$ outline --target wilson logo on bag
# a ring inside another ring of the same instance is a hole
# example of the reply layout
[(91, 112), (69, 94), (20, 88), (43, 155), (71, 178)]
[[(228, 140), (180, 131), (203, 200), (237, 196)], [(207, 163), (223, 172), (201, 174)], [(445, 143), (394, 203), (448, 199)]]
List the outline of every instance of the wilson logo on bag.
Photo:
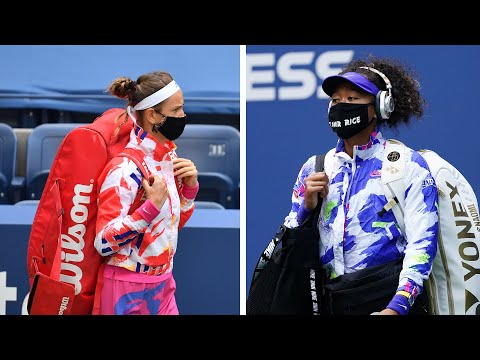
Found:
[[(126, 111), (123, 109), (115, 108), (106, 111), (91, 124), (80, 126), (69, 132), (62, 142), (56, 154), (35, 215), (30, 234), (27, 252), (27, 268), (31, 291), (29, 301), (31, 309), (37, 309), (30, 314), (91, 314), (99, 270), (104, 260), (94, 247), (94, 240), (96, 233), (97, 199), (98, 195), (97, 179), (109, 160), (123, 151), (129, 140), (133, 124), (130, 118), (126, 122), (123, 114), (116, 122), (117, 117)], [(68, 293), (69, 287), (51, 286), (56, 282), (72, 285), (75, 289), (73, 299), (69, 298), (67, 302), (62, 291)], [(145, 172), (141, 159), (135, 159), (129, 154), (144, 174)], [(46, 306), (55, 297), (60, 298), (60, 305)], [(38, 281), (39, 274), (45, 275), (52, 281)]]

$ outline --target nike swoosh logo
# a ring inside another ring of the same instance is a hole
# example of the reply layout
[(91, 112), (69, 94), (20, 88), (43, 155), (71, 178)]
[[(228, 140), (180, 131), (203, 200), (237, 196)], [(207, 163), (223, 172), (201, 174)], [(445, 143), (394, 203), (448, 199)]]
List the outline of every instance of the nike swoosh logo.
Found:
[(150, 215), (152, 214), (149, 212), (144, 208), (143, 207), (143, 211)]
[(402, 304), (397, 304), (400, 306), (403, 308), (405, 309), (403, 310), (407, 310), (407, 307), (406, 306)]

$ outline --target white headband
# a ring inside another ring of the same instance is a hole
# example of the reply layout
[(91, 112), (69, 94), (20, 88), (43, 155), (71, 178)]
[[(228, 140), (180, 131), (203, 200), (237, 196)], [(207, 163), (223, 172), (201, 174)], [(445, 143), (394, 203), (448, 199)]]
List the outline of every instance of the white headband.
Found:
[(173, 79), (169, 84), (164, 87), (156, 92), (145, 98), (132, 108), (135, 110), (143, 110), (154, 106), (160, 103), (171, 96), (179, 90), (181, 89)]

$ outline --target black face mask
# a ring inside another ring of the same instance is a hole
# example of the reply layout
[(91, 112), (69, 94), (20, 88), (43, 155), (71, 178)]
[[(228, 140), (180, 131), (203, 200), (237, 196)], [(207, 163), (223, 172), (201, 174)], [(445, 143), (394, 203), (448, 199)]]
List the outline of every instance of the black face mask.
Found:
[(366, 128), (367, 128), (370, 123), (368, 116), (368, 104), (338, 103), (330, 108), (329, 113), (329, 124), (333, 131), (336, 132), (339, 137), (343, 139), (347, 139), (357, 134)]
[(159, 132), (163, 135), (169, 140), (173, 141), (180, 137), (183, 132), (186, 125), (187, 116), (186, 115), (183, 117), (176, 118), (174, 117), (166, 117), (165, 121), (161, 124), (155, 124), (152, 129), (153, 132)]

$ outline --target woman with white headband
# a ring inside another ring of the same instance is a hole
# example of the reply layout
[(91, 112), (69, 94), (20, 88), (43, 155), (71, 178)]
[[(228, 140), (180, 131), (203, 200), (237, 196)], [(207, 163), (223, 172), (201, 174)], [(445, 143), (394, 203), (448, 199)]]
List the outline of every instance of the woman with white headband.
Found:
[(186, 122), (183, 93), (177, 84), (167, 72), (152, 72), (140, 76), (137, 81), (124, 77), (114, 79), (109, 88), (110, 94), (128, 100), (128, 108), (117, 119), (119, 125), (129, 117), (134, 121), (126, 151), (142, 162), (144, 172), (148, 173), (148, 179), (130, 157), (115, 156), (104, 169), (98, 180), (99, 196), (95, 244), (97, 251), (106, 258), (100, 295), (99, 315), (158, 315), (179, 315), (174, 295), (176, 287), (172, 274), (173, 260), (177, 245), (178, 231), (190, 217), (194, 208), (194, 200), (199, 190), (198, 173), (192, 161), (176, 156), (174, 141), (183, 133)]

